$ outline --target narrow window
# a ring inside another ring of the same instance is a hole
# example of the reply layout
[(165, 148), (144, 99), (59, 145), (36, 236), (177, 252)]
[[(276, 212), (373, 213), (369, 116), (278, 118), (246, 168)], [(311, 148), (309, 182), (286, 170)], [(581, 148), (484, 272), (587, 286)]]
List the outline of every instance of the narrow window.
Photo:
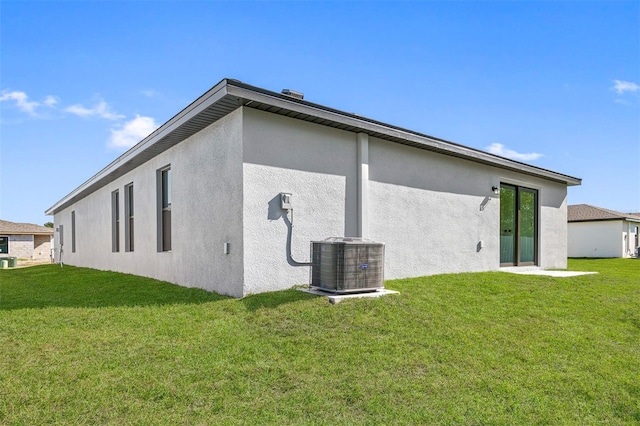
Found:
[(4, 254), (8, 254), (9, 250), (8, 251), (9, 245), (9, 240), (8, 236), (4, 236), (0, 237), (0, 253)]
[(71, 233), (72, 243), (71, 241), (72, 247), (72, 253), (76, 253), (76, 228), (75, 215), (75, 211), (71, 211)]
[(119, 211), (119, 191), (117, 190), (112, 192), (112, 252), (119, 252), (120, 248), (119, 241), (120, 218)]
[(130, 252), (134, 251), (134, 205), (133, 184), (131, 183), (125, 187), (125, 214), (126, 218), (125, 225), (125, 251)]
[(157, 187), (158, 209), (158, 224), (157, 228), (158, 234), (158, 251), (171, 251), (171, 167), (167, 167), (157, 171)]

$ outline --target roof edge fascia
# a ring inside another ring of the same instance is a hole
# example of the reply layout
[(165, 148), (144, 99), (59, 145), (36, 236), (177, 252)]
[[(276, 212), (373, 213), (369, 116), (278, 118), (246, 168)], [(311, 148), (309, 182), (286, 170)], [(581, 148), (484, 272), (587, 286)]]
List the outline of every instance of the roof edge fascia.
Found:
[(383, 134), (391, 138), (410, 142), (424, 149), (542, 178), (572, 186), (581, 184), (581, 179), (505, 158), (469, 147), (388, 124), (307, 101), (294, 98), (244, 83), (237, 80), (225, 78), (198, 98), (137, 144), (118, 157), (105, 167), (45, 211), (45, 215), (53, 215), (71, 203), (72, 199), (107, 177), (150, 148), (198, 114), (228, 95), (235, 97), (245, 105), (250, 106), (251, 101), (261, 102), (275, 107), (297, 112), (343, 125), (354, 127), (365, 133)]
[(402, 139), (421, 145), (421, 148), (506, 169), (552, 180), (572, 186), (581, 185), (582, 179), (512, 160), (452, 142), (387, 124), (381, 122), (306, 101), (292, 98), (242, 83), (236, 80), (229, 80), (228, 95), (236, 96), (245, 100), (265, 103), (281, 108), (350, 126), (358, 128), (364, 132), (381, 133), (393, 138)]
[(12, 231), (10, 232), (4, 231), (0, 231), (0, 236), (21, 235), (40, 235), (53, 236), (55, 232), (16, 232)]
[(566, 222), (570, 223), (591, 222), (617, 221), (622, 221), (635, 222), (640, 223), (640, 219), (627, 217), (619, 217), (615, 218), (609, 218), (587, 219), (579, 219), (569, 220)]
[(206, 92), (153, 132), (131, 148), (114, 160), (100, 171), (94, 175), (45, 211), (45, 215), (53, 215), (73, 197), (108, 175), (141, 153), (149, 148), (183, 124), (194, 116), (219, 100), (227, 94), (227, 83), (228, 79), (223, 79), (211, 89)]

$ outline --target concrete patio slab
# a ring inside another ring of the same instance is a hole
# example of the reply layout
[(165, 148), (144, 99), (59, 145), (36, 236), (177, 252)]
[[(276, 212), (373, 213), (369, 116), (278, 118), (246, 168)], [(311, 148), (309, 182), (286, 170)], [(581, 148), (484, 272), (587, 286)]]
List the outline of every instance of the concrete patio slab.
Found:
[(379, 297), (392, 294), (399, 294), (398, 291), (383, 289), (378, 290), (369, 292), (358, 293), (342, 294), (337, 294), (320, 290), (313, 288), (300, 288), (297, 290), (304, 292), (315, 295), (320, 296), (326, 296), (331, 304), (336, 304), (346, 299), (357, 298), (372, 298)]
[(543, 270), (539, 268), (535, 267), (504, 267), (499, 269), (502, 272), (524, 275), (536, 275), (556, 277), (571, 277), (584, 275), (597, 274), (598, 272), (569, 271), (557, 270)]

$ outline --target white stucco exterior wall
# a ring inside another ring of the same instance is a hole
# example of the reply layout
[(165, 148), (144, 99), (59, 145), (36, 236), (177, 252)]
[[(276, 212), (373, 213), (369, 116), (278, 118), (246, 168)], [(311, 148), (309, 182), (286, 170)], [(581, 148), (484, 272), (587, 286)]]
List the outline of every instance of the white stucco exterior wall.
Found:
[[(218, 121), (139, 167), (55, 215), (55, 226), (64, 225), (64, 262), (72, 265), (83, 266), (104, 270), (115, 270), (155, 278), (190, 287), (197, 287), (234, 296), (242, 295), (242, 127), (242, 110), (240, 109)], [(157, 252), (157, 218), (156, 171), (168, 165), (172, 168), (172, 252)], [(124, 215), (125, 185), (134, 184), (134, 252), (125, 252)], [(120, 251), (113, 254), (111, 244), (111, 192), (117, 189), (120, 193)], [(72, 254), (71, 229), (71, 211), (76, 214), (76, 252)], [(230, 243), (230, 254), (223, 254), (223, 243)], [(56, 243), (59, 254), (59, 237)]]
[[(499, 231), (500, 199), (492, 194), (491, 187), (505, 182), (538, 190), (538, 264), (544, 268), (565, 268), (567, 255), (566, 220), (566, 185), (374, 138), (368, 137), (366, 159), (361, 158), (362, 137), (355, 134), (246, 108), (244, 127), (244, 227), (245, 249), (245, 293), (285, 288), (308, 282), (309, 267), (292, 264), (309, 261), (309, 242), (332, 236), (355, 236), (359, 233), (358, 180), (366, 175), (368, 238), (386, 243), (385, 277), (389, 279), (452, 272), (499, 270), (500, 246)], [(277, 196), (282, 192), (293, 193), (294, 217), (292, 259), (286, 257), (288, 226)], [(367, 173), (362, 173), (362, 161), (366, 161)]]
[(593, 257), (613, 258), (628, 257), (625, 238), (631, 238), (631, 247), (636, 237), (634, 233), (629, 233), (629, 227), (627, 221), (617, 220), (611, 221), (573, 222), (568, 224), (568, 235), (569, 257)]
[[(495, 174), (489, 173), (484, 166), (438, 154), (404, 146), (370, 137), (369, 154), (370, 192), (369, 196), (370, 228), (371, 238), (386, 243), (385, 277), (389, 279), (453, 272), (480, 271), (497, 269), (499, 265), (499, 199), (492, 197), (490, 186), (499, 182)], [(478, 247), (482, 240), (483, 248)]]
[(627, 236), (625, 243), (624, 253), (625, 257), (631, 257), (632, 254), (635, 254), (637, 249), (640, 248), (640, 222), (635, 222), (625, 221), (624, 225)]
[[(310, 266), (297, 264), (310, 262), (310, 242), (334, 236), (354, 236), (357, 232), (356, 134), (250, 109), (245, 109), (244, 136), (244, 222), (245, 294), (282, 289), (309, 282)], [(280, 209), (279, 195), (282, 191), (292, 194), (293, 214)], [(287, 254), (287, 242), (292, 214), (293, 221), (290, 258)]]
[(538, 189), (539, 193), (539, 249), (538, 254), (539, 266), (544, 269), (565, 269), (567, 266), (567, 256), (568, 252), (567, 241), (567, 189), (566, 185), (552, 182), (534, 179), (529, 179), (534, 189)]
[[(389, 279), (447, 273), (498, 270), (500, 266), (500, 198), (492, 193), (491, 186), (507, 183), (538, 190), (538, 264), (544, 268), (565, 268), (567, 253), (567, 188), (564, 184), (375, 138), (241, 106), (230, 114), (55, 215), (55, 227), (64, 226), (64, 263), (131, 273), (238, 297), (254, 293), (283, 289), (309, 282), (310, 242), (328, 237), (355, 236), (366, 232), (365, 237), (386, 243), (385, 278)], [(156, 171), (170, 164), (172, 172), (172, 252), (157, 252), (157, 210)], [(125, 252), (125, 185), (134, 184), (135, 228), (134, 252)], [(120, 252), (111, 252), (111, 192), (120, 191)], [(281, 210), (279, 194), (283, 192), (292, 194), (293, 211)], [(76, 216), (76, 253), (71, 252), (71, 211)], [(223, 251), (228, 242), (229, 254)]]
[(498, 270), (500, 263), (499, 223), (500, 219), (499, 197), (492, 194), (491, 187), (502, 182), (537, 189), (539, 197), (538, 225), (539, 229), (538, 263), (543, 268), (566, 268), (566, 186), (452, 157), (400, 145), (370, 137), (369, 148), (369, 161), (370, 187), (369, 202), (371, 238), (386, 243), (385, 278), (397, 278), (455, 272)]

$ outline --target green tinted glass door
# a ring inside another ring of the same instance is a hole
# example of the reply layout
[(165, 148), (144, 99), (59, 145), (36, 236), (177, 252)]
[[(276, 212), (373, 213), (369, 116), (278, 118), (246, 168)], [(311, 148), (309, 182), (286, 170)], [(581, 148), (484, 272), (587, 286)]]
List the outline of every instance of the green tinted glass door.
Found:
[(500, 190), (500, 265), (505, 266), (537, 265), (536, 255), (537, 251), (537, 215), (538, 203), (536, 190), (506, 184), (502, 184)]
[(505, 185), (501, 185), (500, 192), (500, 263), (504, 265), (511, 265), (515, 264), (516, 244), (516, 234), (517, 226), (516, 219), (516, 187)]
[(536, 242), (536, 212), (537, 208), (536, 195), (536, 191), (520, 187), (518, 192), (519, 200), (519, 264), (535, 264)]

